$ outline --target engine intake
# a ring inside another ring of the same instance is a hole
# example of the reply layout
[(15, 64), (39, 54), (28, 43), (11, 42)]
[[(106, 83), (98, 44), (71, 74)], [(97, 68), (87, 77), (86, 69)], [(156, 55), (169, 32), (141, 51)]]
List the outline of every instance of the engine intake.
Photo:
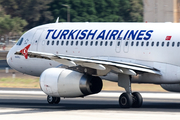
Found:
[(56, 97), (76, 97), (85, 96), (90, 94), (94, 94), (100, 92), (102, 88), (102, 82), (101, 78), (88, 75), (74, 71), (66, 69), (58, 68), (49, 68), (42, 73), (40, 77), (40, 84), (42, 91), (46, 93), (48, 95)]

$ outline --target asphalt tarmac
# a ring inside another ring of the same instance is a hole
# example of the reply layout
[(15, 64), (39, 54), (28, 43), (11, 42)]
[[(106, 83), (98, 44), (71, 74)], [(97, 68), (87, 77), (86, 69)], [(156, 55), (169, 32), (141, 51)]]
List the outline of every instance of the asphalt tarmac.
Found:
[(105, 120), (112, 119), (110, 120), (123, 119), (130, 119), (135, 120), (144, 119), (148, 120), (157, 119), (174, 119), (172, 120), (180, 119), (180, 94), (168, 93), (142, 93), (144, 100), (143, 104), (141, 108), (136, 108), (124, 109), (119, 107), (118, 102), (118, 97), (121, 92), (112, 92), (104, 91), (97, 95), (94, 95), (83, 98), (61, 98), (61, 102), (58, 104), (53, 104), (51, 105), (47, 103), (46, 99), (46, 95), (42, 92), (38, 90), (30, 89), (16, 89), (0, 88), (0, 118), (4, 120), (7, 119), (29, 120), (29, 119), (33, 120), (40, 119), (57, 119), (66, 120), (64, 119), (71, 120), (79, 120), (83, 119), (88, 120), (92, 120), (100, 119)]
[(6, 60), (0, 60), (0, 69), (6, 68), (6, 67), (10, 68)]

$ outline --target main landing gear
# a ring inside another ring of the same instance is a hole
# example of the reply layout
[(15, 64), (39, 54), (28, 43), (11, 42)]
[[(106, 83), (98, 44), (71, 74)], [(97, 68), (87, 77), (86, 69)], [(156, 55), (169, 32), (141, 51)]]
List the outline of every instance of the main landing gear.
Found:
[(130, 76), (123, 74), (119, 74), (118, 77), (118, 84), (119, 86), (124, 88), (126, 91), (126, 92), (121, 94), (119, 98), (119, 105), (123, 108), (132, 108), (130, 107), (138, 108), (142, 106), (143, 100), (143, 99), (140, 93), (138, 92), (133, 92), (132, 94), (131, 87), (131, 76)]
[(47, 102), (50, 104), (58, 104), (60, 101), (60, 97), (53, 97), (48, 95), (47, 98)]

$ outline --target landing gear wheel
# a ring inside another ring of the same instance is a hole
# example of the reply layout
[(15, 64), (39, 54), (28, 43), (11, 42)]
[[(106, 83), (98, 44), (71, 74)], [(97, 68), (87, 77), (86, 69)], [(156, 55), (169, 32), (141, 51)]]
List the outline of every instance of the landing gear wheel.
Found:
[(122, 93), (120, 97), (119, 98), (119, 105), (123, 108), (130, 108), (131, 107), (133, 103), (133, 99), (131, 95), (127, 93)]
[(47, 97), (47, 101), (49, 104), (53, 104), (55, 102), (55, 98), (57, 97), (53, 97), (48, 95)]
[(57, 104), (60, 102), (60, 97), (55, 97), (55, 99), (54, 103)]
[(133, 92), (132, 94), (133, 98), (133, 102), (132, 107), (137, 108), (141, 107), (143, 102), (143, 99), (140, 93), (138, 92)]

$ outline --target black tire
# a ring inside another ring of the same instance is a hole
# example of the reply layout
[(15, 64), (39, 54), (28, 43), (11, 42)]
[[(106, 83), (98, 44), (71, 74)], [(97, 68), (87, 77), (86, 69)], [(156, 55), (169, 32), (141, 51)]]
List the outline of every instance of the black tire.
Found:
[(132, 96), (130, 94), (126, 93), (122, 93), (120, 97), (119, 98), (119, 105), (123, 108), (130, 108), (132, 106), (133, 102)]
[(143, 99), (140, 93), (138, 92), (134, 92), (132, 93), (133, 97), (133, 103), (132, 107), (137, 108), (141, 107), (143, 102)]
[(51, 104), (55, 103), (55, 98), (57, 97), (53, 97), (48, 95), (47, 97), (47, 101), (50, 105)]
[(57, 104), (60, 102), (60, 97), (56, 97), (54, 103)]

